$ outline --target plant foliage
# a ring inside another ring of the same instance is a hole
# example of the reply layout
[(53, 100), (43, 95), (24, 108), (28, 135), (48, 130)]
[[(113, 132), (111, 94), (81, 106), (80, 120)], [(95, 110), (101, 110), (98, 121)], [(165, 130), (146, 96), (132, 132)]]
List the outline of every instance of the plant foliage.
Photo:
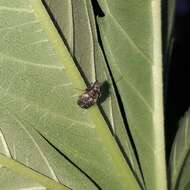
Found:
[[(189, 110), (180, 123), (180, 127), (173, 145), (170, 161), (168, 177), (166, 169), (163, 103), (163, 60), (169, 61), (172, 44), (172, 30), (175, 1), (171, 0), (166, 1), (168, 13), (162, 14), (163, 1), (157, 0), (142, 1), (138, 0), (93, 0), (0, 0), (0, 156), (0, 189), (7, 190), (29, 189), (42, 190), (117, 190), (161, 190), (187, 190), (190, 186), (189, 169)], [(101, 96), (97, 104), (88, 109), (81, 109), (76, 102), (86, 86), (97, 80), (101, 82)], [(163, 15), (166, 15), (166, 35), (161, 32)], [(169, 180), (169, 188), (166, 186)]]

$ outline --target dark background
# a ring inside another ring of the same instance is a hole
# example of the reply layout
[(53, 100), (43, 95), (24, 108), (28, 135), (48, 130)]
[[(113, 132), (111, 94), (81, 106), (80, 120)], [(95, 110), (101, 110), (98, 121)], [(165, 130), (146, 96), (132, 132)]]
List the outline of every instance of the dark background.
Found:
[(189, 49), (190, 43), (190, 0), (177, 0), (176, 3), (175, 17), (174, 30), (174, 45), (173, 49), (172, 60), (169, 67), (168, 89), (167, 93), (166, 106), (166, 138), (167, 158), (169, 158), (169, 154), (171, 149), (172, 143), (176, 134), (178, 127), (178, 123), (180, 119), (188, 109), (190, 105), (190, 69), (189, 65), (190, 61), (190, 47)]

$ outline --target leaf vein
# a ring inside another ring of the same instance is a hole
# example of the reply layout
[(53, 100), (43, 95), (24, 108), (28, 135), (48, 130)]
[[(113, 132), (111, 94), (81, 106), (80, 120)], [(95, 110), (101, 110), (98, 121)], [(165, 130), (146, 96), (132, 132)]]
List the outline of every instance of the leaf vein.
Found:
[(38, 22), (37, 20), (33, 20), (33, 21), (28, 22), (16, 25), (12, 26), (11, 26), (0, 28), (0, 31), (9, 30), (11, 30), (19, 27), (19, 28), (27, 25), (39, 23)]
[(4, 136), (1, 128), (0, 129), (0, 138), (4, 148), (4, 150), (6, 154), (6, 157), (7, 155), (10, 159), (11, 158), (11, 154), (7, 144)]
[[(119, 65), (115, 65), (115, 66), (122, 77), (121, 81), (123, 78), (125, 83), (126, 82), (134, 91), (135, 91), (137, 95), (147, 107), (151, 114), (152, 112), (153, 114), (153, 110), (152, 108), (144, 97), (129, 80), (126, 79), (122, 73), (122, 72), (118, 66)], [(108, 48), (110, 55), (112, 56), (113, 62), (116, 62), (115, 58), (111, 50), (111, 48)], [(104, 37), (106, 42), (108, 45), (109, 47), (109, 44), (106, 36)]]
[(13, 57), (0, 53), (1, 57), (2, 55), (1, 59), (6, 59), (11, 61), (15, 61), (15, 62), (27, 65), (36, 67), (40, 67), (50, 69), (57, 69), (61, 70), (64, 69), (64, 66), (60, 65), (62, 66), (51, 65), (47, 65), (38, 63), (33, 63), (35, 62), (28, 61), (21, 59), (19, 59), (15, 57)]
[(136, 50), (150, 65), (152, 62), (152, 61), (140, 48), (134, 41), (130, 36), (127, 31), (125, 31), (121, 25), (115, 18), (111, 13), (110, 16), (113, 20), (116, 25), (117, 25), (120, 30), (124, 35), (129, 42)]
[(17, 8), (12, 7), (0, 6), (0, 10), (12, 11), (17, 12), (21, 12), (32, 13), (35, 12), (31, 9)]
[(40, 147), (35, 140), (28, 130), (26, 128), (24, 125), (16, 115), (10, 112), (10, 111), (7, 107), (7, 109), (9, 113), (10, 114), (11, 114), (18, 123), (20, 126), (30, 138), (36, 147), (43, 159), (50, 171), (52, 175), (52, 177), (55, 181), (59, 181), (53, 169), (49, 163), (43, 152)]

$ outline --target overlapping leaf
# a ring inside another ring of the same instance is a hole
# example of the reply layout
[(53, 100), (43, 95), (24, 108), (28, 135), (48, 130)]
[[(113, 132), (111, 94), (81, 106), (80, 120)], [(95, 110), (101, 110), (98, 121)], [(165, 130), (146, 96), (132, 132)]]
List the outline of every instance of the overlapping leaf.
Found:
[(99, 3), (105, 15), (104, 17), (98, 19), (99, 26), (104, 48), (108, 61), (119, 91), (125, 110), (129, 125), (137, 150), (144, 176), (146, 189), (153, 190), (166, 190), (165, 155), (164, 143), (163, 114), (162, 91), (162, 77), (161, 38), (161, 26), (160, 1), (121, 0), (117, 1), (105, 0), (98, 0)]
[(38, 190), (45, 190), (46, 188), (40, 185), (34, 181), (25, 177), (26, 176), (18, 175), (18, 173), (11, 171), (11, 170), (4, 167), (0, 169), (0, 185), (1, 189), (6, 190), (15, 190), (27, 188), (36, 188)]
[[(1, 85), (0, 90), (1, 132), (9, 150), (13, 156), (26, 167), (30, 167), (38, 172), (62, 183), (68, 184), (70, 188), (77, 186), (77, 179), (79, 179), (83, 189), (88, 186), (88, 189), (94, 189), (98, 186), (103, 189), (126, 189), (126, 187), (133, 189), (139, 189), (138, 185), (109, 131), (104, 120), (96, 107), (88, 110), (82, 110), (76, 103), (78, 96), (78, 92), (76, 88), (85, 88), (84, 83), (62, 41), (50, 20), (40, 0), (0, 0), (0, 10), (1, 14), (0, 21), (1, 48), (0, 55), (0, 77)], [(63, 157), (61, 162), (62, 166), (59, 170), (59, 154), (56, 154), (54, 149), (61, 153)], [(46, 147), (43, 143), (45, 142), (54, 147), (52, 154), (50, 149), (43, 151)], [(76, 176), (76, 184), (72, 183), (72, 171)], [(0, 163), (5, 166), (6, 160), (3, 156)], [(41, 164), (36, 162), (36, 154), (38, 154)], [(49, 156), (42, 156), (42, 152), (46, 152)], [(61, 168), (68, 166), (68, 170)], [(29, 149), (34, 146), (31, 153)], [(59, 179), (60, 175), (64, 179)], [(52, 157), (55, 153), (56, 158)], [(51, 163), (51, 167), (47, 166)], [(67, 158), (65, 161), (64, 156)]]
[(179, 129), (176, 136), (172, 149), (170, 159), (170, 164), (169, 168), (170, 172), (170, 180), (171, 184), (170, 185), (172, 190), (188, 190), (187, 186), (188, 187), (190, 183), (190, 178), (189, 174), (190, 168), (190, 137), (189, 139), (190, 133), (190, 110), (188, 110), (185, 115), (181, 120), (179, 124)]
[(173, 42), (172, 43), (173, 39), (173, 33), (174, 19), (175, 9), (175, 5), (176, 1), (174, 0), (168, 0), (166, 4), (168, 10), (166, 10), (167, 12), (167, 26), (165, 27), (168, 27), (167, 31), (166, 35), (167, 33), (167, 41), (166, 45), (167, 47), (167, 51), (170, 51), (170, 48), (172, 48)]
[[(81, 69), (84, 74), (87, 81), (94, 81), (97, 79), (103, 82), (102, 96), (104, 96), (103, 102), (101, 102), (101, 107), (103, 108), (103, 112), (107, 118), (110, 125), (113, 133), (116, 138), (119, 142), (125, 154), (131, 165), (133, 170), (141, 181), (143, 184), (142, 179), (137, 162), (127, 134), (125, 128), (120, 112), (116, 98), (111, 80), (108, 71), (105, 60), (99, 45), (97, 37), (97, 33), (95, 23), (93, 12), (91, 4), (89, 0), (77, 1), (62, 1), (56, 0), (52, 1), (48, 0), (46, 2), (47, 7), (51, 10), (51, 14), (52, 14), (62, 32), (73, 55), (80, 66)], [(69, 35), (67, 31), (72, 28)], [(69, 43), (72, 41), (74, 43)]]
[[(45, 141), (35, 130), (27, 125), (27, 123), (22, 123), (20, 119), (13, 115), (15, 114), (10, 113), (8, 109), (4, 107), (2, 108), (4, 112), (0, 112), (1, 114), (0, 141), (0, 152), (8, 157), (18, 161), (27, 167), (31, 168), (60, 183), (64, 184), (72, 189), (81, 189), (85, 188), (90, 189), (97, 189), (86, 177), (65, 158), (56, 150)], [(2, 175), (0, 178), (0, 182), (4, 184), (2, 187), (10, 188), (11, 183), (5, 183), (5, 179), (8, 177), (9, 179), (14, 177), (16, 174), (13, 173), (5, 168), (1, 168)], [(35, 181), (31, 181), (30, 174), (26, 180), (24, 180), (25, 175), (23, 175), (23, 180), (20, 175), (14, 180), (18, 180), (18, 185), (22, 186), (33, 187), (39, 186)], [(18, 186), (12, 186), (16, 189)], [(4, 165), (4, 167), (8, 167), (8, 165)], [(13, 183), (12, 185), (16, 182), (12, 181)]]

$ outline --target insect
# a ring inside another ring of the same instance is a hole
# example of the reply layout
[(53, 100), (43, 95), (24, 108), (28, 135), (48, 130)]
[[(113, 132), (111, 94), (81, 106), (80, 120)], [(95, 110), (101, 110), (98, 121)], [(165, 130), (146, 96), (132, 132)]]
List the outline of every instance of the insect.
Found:
[(96, 82), (90, 84), (85, 90), (85, 92), (81, 95), (79, 97), (78, 102), (77, 100), (78, 105), (82, 108), (87, 109), (96, 103), (97, 103), (98, 100), (101, 95), (100, 86), (101, 88), (101, 83), (98, 82), (98, 81), (94, 81)]

